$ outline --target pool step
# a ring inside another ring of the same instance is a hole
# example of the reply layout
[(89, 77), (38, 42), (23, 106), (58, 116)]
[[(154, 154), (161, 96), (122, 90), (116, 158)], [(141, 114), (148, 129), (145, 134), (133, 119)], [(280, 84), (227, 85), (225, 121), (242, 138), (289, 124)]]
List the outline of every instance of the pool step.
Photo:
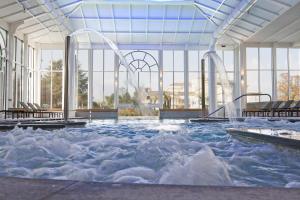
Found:
[(31, 128), (36, 129), (40, 128), (41, 129), (60, 129), (70, 127), (83, 127), (87, 124), (86, 123), (85, 121), (70, 121), (66, 123), (63, 121), (56, 121), (58, 122), (52, 121), (38, 121), (34, 122), (34, 121), (32, 122), (13, 123), (11, 122), (5, 123), (1, 123), (0, 127), (0, 131), (8, 131), (13, 129), (16, 127), (22, 128), (25, 129), (30, 127)]
[(285, 146), (287, 146), (295, 148), (300, 149), (300, 132), (298, 132), (290, 130), (276, 129), (256, 128), (230, 128), (225, 130), (233, 136), (249, 138), (263, 141)]

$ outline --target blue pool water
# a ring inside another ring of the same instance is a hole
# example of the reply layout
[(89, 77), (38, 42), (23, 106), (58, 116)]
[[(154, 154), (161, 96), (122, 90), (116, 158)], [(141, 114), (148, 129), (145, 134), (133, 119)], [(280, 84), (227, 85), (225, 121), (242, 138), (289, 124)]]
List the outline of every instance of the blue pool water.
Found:
[(232, 127), (256, 127), (283, 128), (300, 131), (300, 123), (278, 122), (272, 122), (251, 119), (244, 122), (228, 123), (191, 123), (179, 120), (168, 120), (164, 121), (144, 120), (96, 121), (88, 124), (86, 128), (73, 128), (51, 131), (26, 129), (28, 130), (17, 129), (7, 132), (0, 133), (0, 176), (14, 176), (19, 177), (93, 181), (141, 183), (175, 184), (186, 185), (220, 185), (300, 187), (300, 151), (271, 144), (233, 138), (224, 129)]

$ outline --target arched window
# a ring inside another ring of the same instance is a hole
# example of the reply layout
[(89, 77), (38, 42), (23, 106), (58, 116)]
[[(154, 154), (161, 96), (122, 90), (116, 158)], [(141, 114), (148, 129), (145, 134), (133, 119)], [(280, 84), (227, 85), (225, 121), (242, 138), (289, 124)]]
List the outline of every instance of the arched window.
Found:
[[(158, 63), (154, 55), (147, 51), (143, 51), (137, 50), (139, 51), (132, 51), (128, 53), (124, 56), (128, 64), (129, 69), (126, 67), (120, 64), (119, 71), (119, 105), (122, 107), (126, 107), (134, 104), (136, 96), (135, 92), (137, 88), (144, 91), (145, 96), (142, 97), (142, 103), (150, 105), (153, 107), (158, 107), (159, 91), (159, 68)], [(133, 77), (130, 77), (129, 68), (132, 71)]]

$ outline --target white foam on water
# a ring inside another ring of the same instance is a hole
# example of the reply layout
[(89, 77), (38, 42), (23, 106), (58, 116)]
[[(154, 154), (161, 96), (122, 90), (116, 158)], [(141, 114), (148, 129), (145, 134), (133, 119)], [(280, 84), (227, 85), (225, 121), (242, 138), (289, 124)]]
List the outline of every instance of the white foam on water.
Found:
[[(54, 131), (55, 132), (28, 129), (24, 130), (17, 128), (9, 132), (0, 134), (1, 147), (0, 162), (5, 164), (0, 170), (1, 175), (34, 178), (66, 179), (70, 180), (93, 181), (125, 182), (136, 183), (156, 183), (201, 185), (212, 184), (222, 184), (226, 185), (230, 183), (226, 166), (213, 153), (209, 148), (199, 142), (191, 141), (188, 137), (171, 133), (162, 133), (149, 138), (144, 136), (138, 136), (130, 138), (101, 135), (89, 132), (87, 134), (64, 130)], [(186, 176), (185, 181), (179, 181), (183, 174)]]
[[(116, 182), (141, 183), (179, 184), (184, 185), (207, 185), (272, 186), (299, 187), (300, 177), (300, 152), (266, 143), (250, 141), (233, 138), (225, 133), (225, 128), (229, 127), (229, 123), (219, 124), (204, 124), (200, 125), (157, 121), (151, 124), (144, 122), (136, 121), (136, 125), (132, 122), (127, 125), (125, 121), (117, 124), (92, 124), (84, 129), (66, 129), (51, 131), (29, 129), (25, 130), (17, 128), (11, 131), (0, 134), (0, 176), (11, 176), (33, 178), (42, 178), (72, 180)], [(241, 127), (274, 127), (300, 129), (300, 123), (278, 122), (271, 122), (264, 120), (249, 119), (248, 122), (236, 122)]]
[(160, 179), (159, 183), (164, 184), (192, 185), (231, 185), (232, 183), (226, 165), (215, 156), (211, 149), (206, 146), (194, 155), (190, 157), (184, 158), (180, 161), (176, 161), (167, 167), (167, 173), (164, 173)]

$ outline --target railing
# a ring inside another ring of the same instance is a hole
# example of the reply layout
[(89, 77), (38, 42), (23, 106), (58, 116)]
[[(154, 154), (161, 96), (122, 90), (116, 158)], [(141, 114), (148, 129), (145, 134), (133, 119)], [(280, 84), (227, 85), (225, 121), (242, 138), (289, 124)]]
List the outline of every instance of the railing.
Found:
[[(234, 99), (232, 102), (235, 102), (240, 99), (244, 97), (253, 96), (268, 96), (269, 98), (269, 102), (273, 101), (272, 100), (272, 99), (271, 95), (270, 95), (266, 93), (246, 93), (248, 94), (244, 94)], [(205, 116), (205, 118), (207, 118), (211, 116), (221, 110), (224, 109), (224, 114), (223, 118), (225, 118), (225, 105), (221, 107), (212, 112)]]

